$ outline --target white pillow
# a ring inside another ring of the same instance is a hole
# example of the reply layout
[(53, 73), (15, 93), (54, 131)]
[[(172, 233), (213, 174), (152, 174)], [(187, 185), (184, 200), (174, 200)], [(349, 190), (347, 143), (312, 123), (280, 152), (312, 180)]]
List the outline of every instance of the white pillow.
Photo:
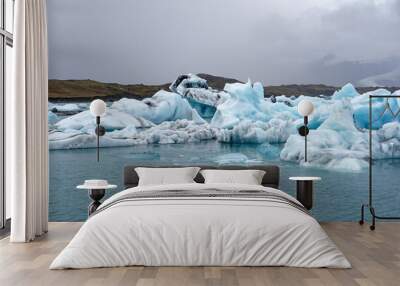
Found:
[(200, 172), (204, 178), (206, 184), (213, 183), (230, 183), (239, 184), (258, 185), (262, 185), (262, 180), (266, 172), (261, 170), (223, 170), (205, 169)]
[(138, 186), (158, 185), (173, 184), (177, 184), (194, 183), (194, 179), (199, 172), (200, 168), (196, 167), (172, 168), (152, 168), (138, 167), (134, 169), (138, 175), (139, 179)]

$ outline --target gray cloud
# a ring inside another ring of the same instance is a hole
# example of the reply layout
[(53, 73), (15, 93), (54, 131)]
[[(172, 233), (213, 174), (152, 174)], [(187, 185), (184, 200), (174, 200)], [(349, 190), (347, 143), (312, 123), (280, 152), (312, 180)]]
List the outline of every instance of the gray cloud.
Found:
[(343, 84), (343, 79), (358, 85), (388, 85), (390, 86), (395, 85), (395, 80), (388, 74), (386, 79), (381, 77), (377, 80), (374, 81), (365, 79), (374, 78), (378, 75), (382, 75), (395, 70), (400, 66), (400, 58), (392, 58), (379, 61), (369, 62), (346, 60), (348, 61), (341, 61), (337, 62), (334, 56), (330, 54), (330, 56), (310, 63), (310, 65), (305, 67), (305, 68), (309, 73), (314, 75), (314, 82), (329, 82), (338, 85)]
[(300, 83), (322, 83), (339, 85), (347, 82), (362, 83), (365, 78), (392, 73), (400, 67), (399, 55), (400, 41), (397, 28), (400, 23), (400, 1), (394, 0), (329, 0), (325, 1), (307, 0), (297, 1), (233, 0), (227, 1), (161, 0), (133, 1), (115, 0), (48, 0), (49, 56), (49, 78), (71, 79), (87, 78), (109, 82), (134, 83), (158, 83), (172, 81), (179, 73), (202, 72), (227, 76), (245, 80), (249, 77), (267, 84)]

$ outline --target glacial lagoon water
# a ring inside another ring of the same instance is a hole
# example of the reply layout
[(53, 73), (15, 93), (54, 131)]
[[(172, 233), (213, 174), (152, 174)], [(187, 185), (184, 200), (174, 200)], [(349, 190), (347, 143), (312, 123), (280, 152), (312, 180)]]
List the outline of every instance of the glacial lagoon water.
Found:
[[(90, 201), (85, 190), (78, 190), (74, 188), (86, 179), (107, 179), (110, 183), (117, 184), (118, 188), (107, 193), (106, 198), (123, 189), (122, 181), (123, 167), (129, 164), (169, 164), (173, 165), (220, 164), (244, 164), (248, 165), (262, 163), (279, 165), (281, 169), (280, 189), (295, 196), (295, 182), (289, 180), (289, 176), (320, 176), (323, 180), (315, 183), (315, 199), (312, 214), (320, 221), (359, 221), (361, 203), (368, 200), (368, 169), (355, 173), (347, 171), (341, 171), (310, 167), (301, 167), (296, 163), (280, 161), (279, 156), (281, 145), (223, 144), (213, 141), (188, 144), (140, 145), (129, 147), (101, 148), (101, 162), (96, 162), (96, 149), (50, 150), (50, 186), (49, 221), (84, 221), (87, 217), (87, 207)], [(387, 159), (374, 162), (373, 174), (374, 188), (374, 204), (379, 215), (400, 215), (400, 159)]]

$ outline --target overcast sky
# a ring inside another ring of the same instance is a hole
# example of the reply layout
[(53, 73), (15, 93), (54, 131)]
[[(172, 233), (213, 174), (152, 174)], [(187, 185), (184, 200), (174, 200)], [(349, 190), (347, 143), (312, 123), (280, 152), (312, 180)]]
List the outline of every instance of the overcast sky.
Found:
[(260, 81), (266, 85), (296, 83), (321, 83), (339, 85), (349, 82), (359, 85), (383, 84), (400, 86), (400, 0), (204, 0), (48, 0), (49, 77), (60, 79), (92, 79), (107, 82), (134, 83), (157, 83), (172, 82), (179, 74), (202, 72), (245, 80), (249, 78)]

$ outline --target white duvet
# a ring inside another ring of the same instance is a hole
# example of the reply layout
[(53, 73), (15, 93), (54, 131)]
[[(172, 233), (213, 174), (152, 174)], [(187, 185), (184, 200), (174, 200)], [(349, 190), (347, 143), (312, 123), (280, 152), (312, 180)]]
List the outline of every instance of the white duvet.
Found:
[[(278, 266), (350, 268), (350, 264), (341, 252), (330, 239), (314, 218), (290, 205), (257, 199), (235, 198), (216, 198), (154, 199), (135, 201), (124, 201), (107, 208), (87, 220), (69, 244), (51, 264), (49, 269), (107, 267), (135, 265), (158, 266)], [(219, 190), (264, 190), (282, 195), (294, 201), (295, 199), (278, 190), (261, 186), (230, 184), (182, 184), (132, 188), (119, 193), (105, 201), (100, 207), (106, 206), (112, 200), (132, 192), (175, 190), (203, 190), (207, 188), (215, 188)]]

